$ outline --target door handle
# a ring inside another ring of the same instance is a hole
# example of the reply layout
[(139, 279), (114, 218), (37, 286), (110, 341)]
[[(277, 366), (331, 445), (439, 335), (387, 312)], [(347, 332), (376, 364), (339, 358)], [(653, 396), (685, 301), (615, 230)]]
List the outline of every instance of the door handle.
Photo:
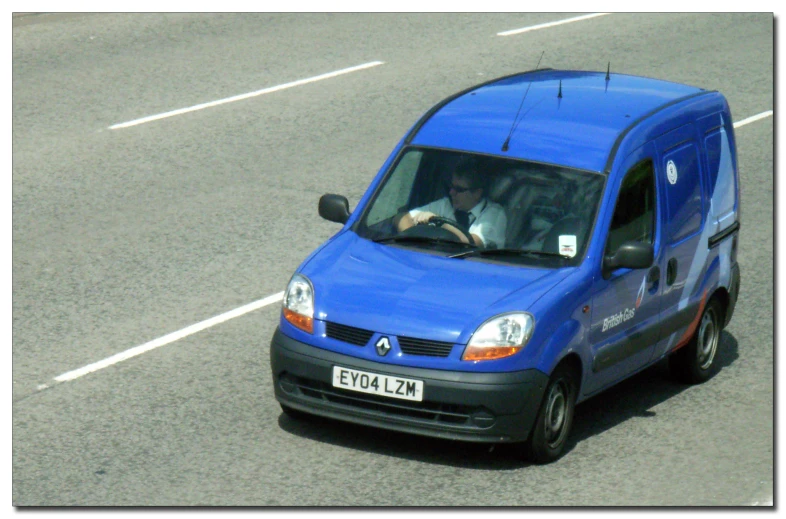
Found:
[(672, 285), (676, 279), (677, 275), (677, 270), (678, 266), (676, 258), (672, 258), (668, 261), (667, 265), (666, 282), (668, 286)]
[(660, 271), (659, 267), (655, 264), (650, 270), (647, 277), (647, 282), (650, 283), (655, 283), (659, 281), (660, 275)]

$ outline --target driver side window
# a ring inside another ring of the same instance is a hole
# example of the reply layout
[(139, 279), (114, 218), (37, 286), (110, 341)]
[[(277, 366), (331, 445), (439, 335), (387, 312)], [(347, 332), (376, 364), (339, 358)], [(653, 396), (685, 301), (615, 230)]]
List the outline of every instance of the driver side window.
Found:
[(653, 164), (652, 160), (647, 159), (631, 168), (626, 175), (621, 185), (615, 209), (610, 226), (605, 255), (613, 255), (623, 242), (632, 241), (653, 244), (655, 232), (655, 182)]
[(396, 215), (401, 207), (407, 204), (417, 171), (424, 153), (420, 151), (412, 151), (403, 156), (390, 178), (383, 188), (377, 200), (369, 212), (367, 219), (367, 225), (373, 225), (381, 221)]

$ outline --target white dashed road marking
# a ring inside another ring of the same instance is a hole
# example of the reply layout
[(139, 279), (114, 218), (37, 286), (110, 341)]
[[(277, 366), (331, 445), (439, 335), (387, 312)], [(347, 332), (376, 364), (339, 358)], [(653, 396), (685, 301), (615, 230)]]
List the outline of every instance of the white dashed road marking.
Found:
[(215, 101), (200, 104), (189, 107), (113, 125), (108, 128), (113, 130), (130, 127), (170, 117), (200, 110), (224, 104), (247, 99), (253, 97), (275, 92), (294, 87), (362, 70), (384, 64), (384, 62), (378, 61), (372, 62), (304, 79), (272, 87)]
[(498, 36), (507, 36), (514, 35), (541, 29), (548, 28), (564, 24), (576, 22), (589, 19), (607, 15), (612, 13), (595, 13), (593, 14), (585, 15), (537, 25), (518, 29), (515, 29), (497, 33)]
[(741, 121), (734, 123), (734, 128), (737, 128), (759, 120), (773, 115), (773, 111), (769, 110), (753, 116), (747, 118)]
[(154, 340), (119, 353), (105, 359), (72, 371), (59, 375), (53, 379), (58, 382), (66, 382), (110, 366), (168, 344), (208, 328), (277, 302), (283, 300), (283, 291), (256, 301), (174, 332)]

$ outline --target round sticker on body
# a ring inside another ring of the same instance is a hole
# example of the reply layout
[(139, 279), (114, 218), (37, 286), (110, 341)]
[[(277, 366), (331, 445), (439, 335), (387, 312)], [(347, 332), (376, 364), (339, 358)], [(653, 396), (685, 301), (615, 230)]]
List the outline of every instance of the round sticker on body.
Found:
[(669, 181), (672, 185), (676, 184), (678, 176), (677, 168), (675, 164), (672, 160), (669, 160), (667, 164), (667, 177)]

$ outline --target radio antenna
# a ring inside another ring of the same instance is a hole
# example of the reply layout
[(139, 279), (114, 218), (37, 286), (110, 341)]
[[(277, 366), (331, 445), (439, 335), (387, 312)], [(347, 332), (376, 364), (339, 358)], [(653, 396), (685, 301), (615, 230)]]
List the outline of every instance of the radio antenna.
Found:
[[(517, 112), (516, 116), (515, 116), (508, 135), (505, 141), (502, 146), (501, 151), (505, 152), (508, 151), (510, 140), (513, 133), (517, 125), (516, 123), (521, 110), (528, 93), (531, 86), (532, 80), (530, 80)], [(534, 70), (537, 70), (544, 54), (546, 53), (543, 51), (540, 57)]]

